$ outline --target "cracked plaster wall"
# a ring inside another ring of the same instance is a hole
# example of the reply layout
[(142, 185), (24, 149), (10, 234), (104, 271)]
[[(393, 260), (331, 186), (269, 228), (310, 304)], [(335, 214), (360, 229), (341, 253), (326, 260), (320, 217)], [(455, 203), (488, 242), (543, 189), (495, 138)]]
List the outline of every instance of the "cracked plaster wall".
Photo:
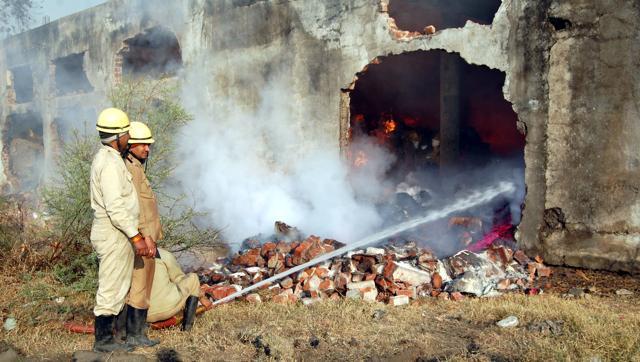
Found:
[(544, 248), (553, 262), (615, 270), (636, 270), (640, 268), (638, 250), (640, 246), (640, 130), (640, 68), (640, 4), (636, 1), (615, 0), (597, 1), (573, 0), (553, 2), (550, 7), (550, 16), (568, 20), (571, 24), (568, 28), (554, 32), (549, 57), (549, 110), (547, 138), (548, 162), (545, 176), (547, 191), (545, 208), (560, 210), (562, 218), (561, 222), (552, 222), (544, 232)]
[[(519, 128), (527, 133), (525, 150), (527, 198), (518, 238), (520, 245), (554, 262), (582, 266), (632, 270), (638, 266), (631, 260), (638, 221), (637, 182), (634, 176), (639, 164), (632, 142), (640, 138), (634, 120), (638, 97), (610, 95), (620, 81), (631, 95), (638, 87), (636, 74), (638, 60), (615, 57), (619, 50), (629, 55), (637, 45), (637, 38), (627, 37), (625, 30), (637, 30), (637, 9), (623, 1), (571, 0), (559, 5), (549, 0), (504, 0), (491, 26), (467, 22), (464, 28), (442, 30), (433, 35), (407, 36), (391, 28), (385, 10), (389, 0), (202, 0), (163, 1), (149, 8), (143, 0), (115, 0), (6, 40), (0, 58), (0, 70), (29, 63), (34, 69), (35, 101), (22, 105), (3, 105), (0, 120), (19, 109), (40, 111), (47, 126), (63, 106), (95, 104), (96, 112), (106, 104), (105, 93), (114, 81), (114, 62), (124, 40), (152, 26), (162, 24), (177, 33), (185, 68), (198, 67), (208, 89), (217, 89), (239, 106), (254, 110), (260, 104), (260, 92), (274, 75), (285, 70), (291, 112), (287, 143), (278, 151), (283, 162), (315, 146), (338, 153), (344, 137), (348, 91), (358, 73), (376, 58), (418, 50), (442, 49), (460, 54), (468, 63), (491, 67), (506, 72), (504, 92), (519, 116)], [(52, 59), (86, 50), (85, 66), (93, 93), (61, 97), (52, 96), (49, 63)], [(567, 31), (554, 31), (547, 18), (551, 13), (568, 17), (577, 27)], [(567, 223), (547, 223), (545, 209), (560, 207)], [(602, 18), (609, 8), (619, 10)], [(590, 110), (597, 102), (602, 108)], [(217, 120), (223, 128), (225, 120)]]

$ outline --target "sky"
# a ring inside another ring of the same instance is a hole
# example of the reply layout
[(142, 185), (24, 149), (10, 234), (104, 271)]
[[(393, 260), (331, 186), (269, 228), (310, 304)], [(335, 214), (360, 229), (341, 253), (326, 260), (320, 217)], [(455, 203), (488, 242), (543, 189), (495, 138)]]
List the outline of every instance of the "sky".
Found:
[(33, 11), (33, 27), (43, 25), (43, 16), (48, 15), (51, 21), (55, 20), (60, 18), (106, 2), (106, 0), (35, 0), (36, 7)]

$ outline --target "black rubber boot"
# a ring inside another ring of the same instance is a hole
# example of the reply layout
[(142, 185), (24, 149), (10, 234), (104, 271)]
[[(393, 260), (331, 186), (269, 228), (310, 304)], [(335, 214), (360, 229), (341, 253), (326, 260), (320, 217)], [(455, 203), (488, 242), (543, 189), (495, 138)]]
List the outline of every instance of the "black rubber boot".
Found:
[(185, 331), (189, 331), (192, 327), (194, 323), (195, 319), (196, 311), (198, 304), (198, 297), (194, 296), (189, 296), (186, 300), (185, 306), (183, 314), (183, 318), (181, 330)]
[(157, 345), (160, 341), (149, 339), (146, 334), (147, 325), (146, 321), (147, 315), (147, 309), (138, 309), (131, 306), (128, 306), (126, 321), (126, 343), (130, 345), (144, 347), (149, 347)]
[(95, 316), (95, 335), (94, 352), (102, 352), (125, 351), (129, 352), (133, 350), (133, 346), (126, 344), (117, 343), (113, 335), (113, 331), (115, 316), (112, 315)]
[(126, 340), (126, 330), (127, 312), (128, 308), (126, 304), (115, 318), (114, 331), (114, 337), (117, 343), (124, 343)]

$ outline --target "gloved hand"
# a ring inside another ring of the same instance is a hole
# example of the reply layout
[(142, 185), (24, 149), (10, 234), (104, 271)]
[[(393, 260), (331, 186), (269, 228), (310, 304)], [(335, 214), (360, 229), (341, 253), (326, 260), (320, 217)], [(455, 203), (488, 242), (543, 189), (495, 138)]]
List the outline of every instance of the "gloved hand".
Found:
[(156, 244), (150, 236), (146, 236), (144, 239), (148, 252), (145, 256), (150, 258), (154, 258), (156, 254), (157, 250), (157, 246)]

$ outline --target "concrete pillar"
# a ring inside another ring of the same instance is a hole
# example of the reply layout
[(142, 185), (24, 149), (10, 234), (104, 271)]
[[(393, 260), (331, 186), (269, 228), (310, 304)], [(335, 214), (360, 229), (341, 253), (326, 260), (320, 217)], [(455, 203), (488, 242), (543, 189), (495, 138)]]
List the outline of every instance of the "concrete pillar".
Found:
[(458, 160), (460, 151), (460, 127), (461, 103), (460, 68), (460, 60), (458, 56), (442, 52), (440, 59), (440, 164), (441, 174), (445, 175), (451, 171)]

